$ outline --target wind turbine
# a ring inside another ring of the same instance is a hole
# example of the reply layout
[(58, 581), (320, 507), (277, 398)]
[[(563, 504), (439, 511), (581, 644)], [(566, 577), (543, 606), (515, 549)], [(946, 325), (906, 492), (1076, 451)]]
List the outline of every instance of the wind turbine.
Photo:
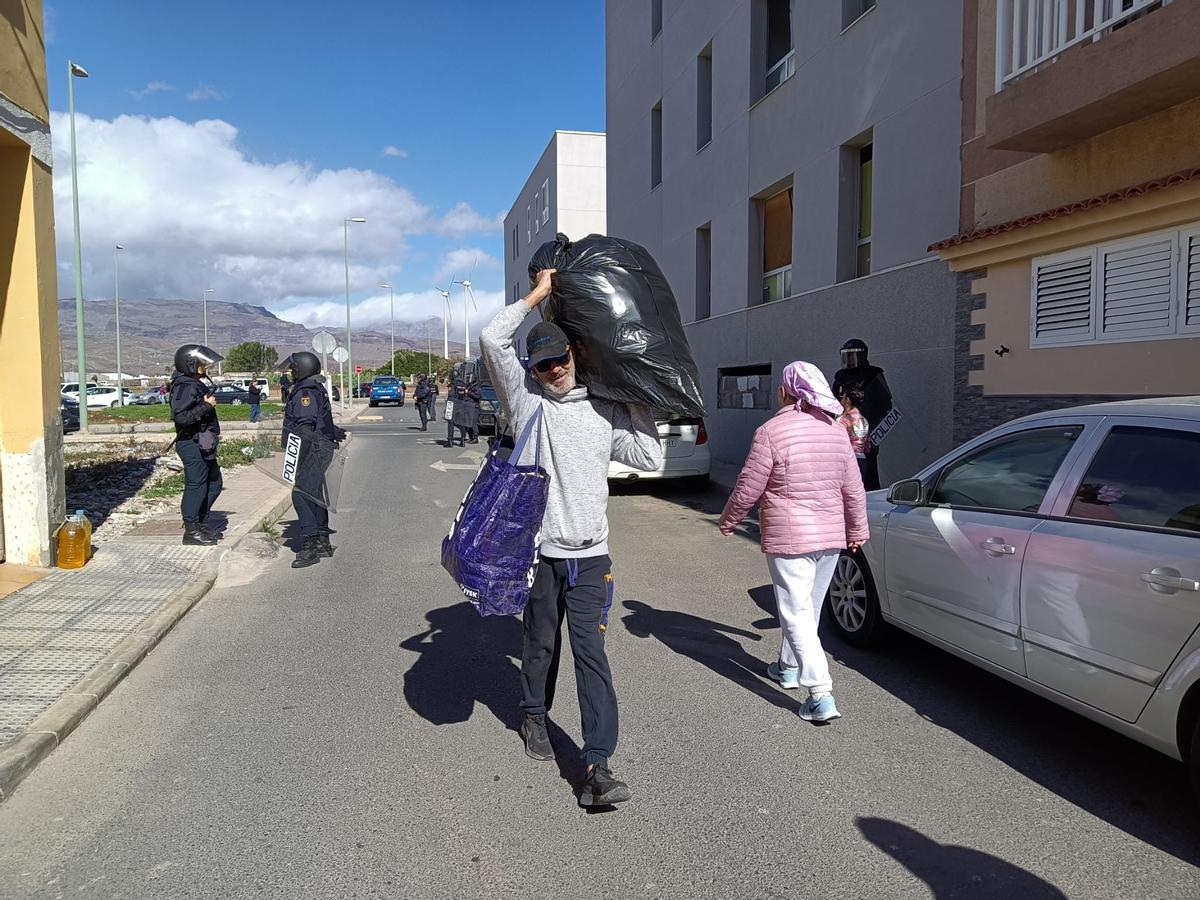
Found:
[(469, 311), (467, 307), (468, 297), (472, 305), (477, 312), (477, 305), (474, 298), (470, 276), (478, 262), (477, 256), (467, 277), (467, 278), (461, 281), (451, 281), (462, 285), (464, 290), (463, 300), (464, 304), (464, 359), (470, 359), (470, 342)]
[(435, 287), (443, 299), (444, 309), (443, 320), (444, 340), (443, 359), (449, 359), (448, 339), (450, 318), (450, 292), (439, 287)]

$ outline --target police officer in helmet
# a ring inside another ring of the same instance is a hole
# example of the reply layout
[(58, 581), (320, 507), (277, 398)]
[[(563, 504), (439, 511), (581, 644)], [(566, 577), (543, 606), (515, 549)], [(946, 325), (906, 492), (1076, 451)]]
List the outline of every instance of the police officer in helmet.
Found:
[(208, 523), (208, 516), (223, 486), (221, 472), (216, 458), (220, 427), (216, 411), (217, 402), (207, 375), (208, 368), (224, 358), (207, 346), (192, 343), (178, 347), (174, 359), (175, 370), (170, 383), (170, 397), (172, 416), (176, 431), (176, 451), (184, 466), (185, 485), (181, 505), (184, 529), (183, 544), (205, 546), (215, 544), (220, 537)]
[[(893, 399), (882, 368), (871, 364), (868, 358), (868, 346), (863, 340), (855, 338), (845, 342), (841, 349), (842, 367), (835, 375), (832, 387), (835, 396), (840, 400), (847, 388), (855, 386), (863, 392), (863, 401), (859, 409), (872, 431), (881, 423), (893, 406)], [(863, 473), (864, 487), (868, 490), (880, 489), (878, 462), (879, 447), (873, 443), (868, 451)]]
[[(286, 448), (289, 434), (295, 434), (312, 442), (308, 452), (317, 452), (345, 439), (346, 432), (334, 424), (328, 393), (320, 377), (321, 367), (320, 360), (313, 352), (301, 351), (290, 355), (280, 366), (281, 371), (291, 373), (292, 384), (286, 407), (283, 428), (283, 443)], [(333, 551), (329, 538), (329, 510), (313, 498), (322, 486), (312, 485), (308, 491), (301, 491), (299, 484), (293, 489), (292, 498), (302, 536), (302, 544), (292, 564), (292, 568), (301, 568), (315, 564), (323, 557), (332, 557)]]

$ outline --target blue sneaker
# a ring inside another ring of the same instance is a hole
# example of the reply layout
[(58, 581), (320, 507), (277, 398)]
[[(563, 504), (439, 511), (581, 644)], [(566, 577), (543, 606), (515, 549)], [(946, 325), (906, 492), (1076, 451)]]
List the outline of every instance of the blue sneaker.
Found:
[(782, 668), (776, 660), (768, 665), (767, 673), (770, 678), (778, 683), (785, 689), (796, 689), (799, 687), (798, 676), (798, 669), (794, 668)]
[(819, 722), (827, 722), (841, 717), (832, 694), (825, 694), (818, 699), (809, 698), (803, 703), (798, 711), (798, 715), (806, 721)]

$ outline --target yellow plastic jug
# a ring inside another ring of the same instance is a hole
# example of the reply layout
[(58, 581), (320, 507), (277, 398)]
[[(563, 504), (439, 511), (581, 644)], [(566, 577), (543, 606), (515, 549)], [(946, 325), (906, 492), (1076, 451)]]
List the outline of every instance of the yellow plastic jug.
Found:
[(68, 569), (75, 569), (83, 567), (87, 561), (88, 555), (88, 541), (84, 524), (73, 515), (68, 517), (59, 530), (58, 535), (57, 566), (61, 568)]
[(85, 561), (92, 559), (92, 543), (93, 527), (84, 509), (77, 509), (75, 515), (76, 519), (83, 525), (85, 533)]

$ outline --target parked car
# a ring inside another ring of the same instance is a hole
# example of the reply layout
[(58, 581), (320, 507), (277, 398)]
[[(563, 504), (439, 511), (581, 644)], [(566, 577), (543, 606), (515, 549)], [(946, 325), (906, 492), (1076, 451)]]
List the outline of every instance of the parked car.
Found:
[(502, 407), (495, 388), (490, 384), (481, 384), (480, 389), (481, 397), (479, 423), (480, 433), (502, 434)]
[(405, 385), (398, 376), (374, 376), (369, 388), (369, 407), (375, 407), (382, 403), (395, 403), (402, 407), (405, 400)]
[[(113, 385), (93, 385), (86, 386), (86, 402), (88, 409), (117, 407), (121, 405), (117, 387)], [(73, 399), (78, 403), (78, 393), (63, 392), (59, 395), (63, 398)], [(128, 389), (124, 389), (124, 401), (127, 405), (131, 403), (131, 394)]]
[(846, 640), (863, 646), (874, 643), (885, 623), (891, 623), (1035, 693), (1186, 763), (1200, 798), (1200, 458), (1200, 397), (1121, 402), (1048, 412), (1008, 423), (958, 448), (911, 478), (867, 497), (872, 537), (860, 554), (843, 553), (827, 598), (831, 624)]
[(609, 463), (608, 479), (632, 483), (644, 479), (688, 478), (700, 482), (705, 482), (710, 478), (711, 458), (706, 427), (703, 419), (675, 417), (657, 420), (658, 430), (663, 452), (663, 462), (656, 471), (644, 472), (613, 461)]
[(241, 405), (249, 402), (250, 397), (249, 393), (246, 389), (233, 384), (224, 383), (216, 385), (213, 394), (219, 404), (224, 404)]
[(136, 405), (146, 405), (165, 404), (170, 402), (169, 389), (165, 386), (132, 395), (129, 401)]
[(60, 415), (62, 422), (64, 433), (73, 431), (77, 431), (80, 427), (79, 401), (65, 396), (60, 396)]

